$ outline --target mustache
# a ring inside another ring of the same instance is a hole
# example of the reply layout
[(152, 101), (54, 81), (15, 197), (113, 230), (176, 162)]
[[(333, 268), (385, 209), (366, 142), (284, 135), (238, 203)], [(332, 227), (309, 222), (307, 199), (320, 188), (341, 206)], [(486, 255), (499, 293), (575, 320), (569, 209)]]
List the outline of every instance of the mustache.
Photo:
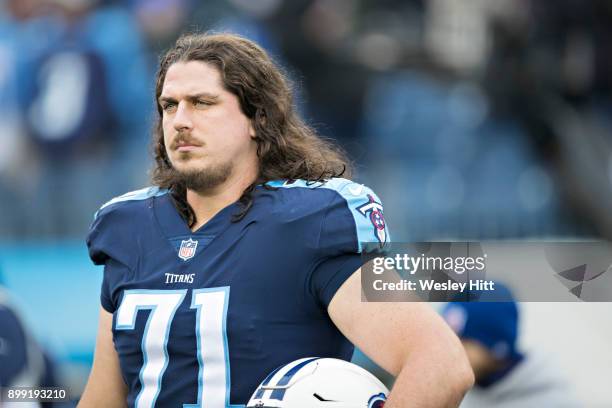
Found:
[(177, 135), (171, 143), (170, 149), (176, 149), (180, 146), (178, 145), (183, 145), (187, 144), (192, 145), (202, 146), (204, 143), (191, 136), (190, 134), (183, 132), (181, 132), (177, 134)]

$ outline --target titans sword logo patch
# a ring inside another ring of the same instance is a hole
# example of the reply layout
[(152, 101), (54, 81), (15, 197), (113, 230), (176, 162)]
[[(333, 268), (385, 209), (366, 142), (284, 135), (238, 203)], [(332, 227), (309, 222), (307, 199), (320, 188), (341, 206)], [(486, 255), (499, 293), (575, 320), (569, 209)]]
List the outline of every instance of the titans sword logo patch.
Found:
[(356, 208), (363, 216), (368, 217), (372, 224), (374, 228), (374, 232), (381, 245), (386, 242), (386, 237), (385, 222), (382, 210), (383, 209), (382, 204), (376, 201), (372, 195), (368, 194), (368, 201)]

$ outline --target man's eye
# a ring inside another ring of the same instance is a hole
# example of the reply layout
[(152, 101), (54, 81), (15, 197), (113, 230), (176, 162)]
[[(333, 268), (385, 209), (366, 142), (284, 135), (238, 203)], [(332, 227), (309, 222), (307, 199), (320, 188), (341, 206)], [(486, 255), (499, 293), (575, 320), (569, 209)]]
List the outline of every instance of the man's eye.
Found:
[(204, 100), (196, 100), (194, 104), (197, 107), (204, 107), (209, 106), (212, 104), (208, 101)]
[(168, 111), (175, 107), (177, 105), (173, 103), (164, 103), (166, 104), (162, 104), (162, 110), (164, 111)]

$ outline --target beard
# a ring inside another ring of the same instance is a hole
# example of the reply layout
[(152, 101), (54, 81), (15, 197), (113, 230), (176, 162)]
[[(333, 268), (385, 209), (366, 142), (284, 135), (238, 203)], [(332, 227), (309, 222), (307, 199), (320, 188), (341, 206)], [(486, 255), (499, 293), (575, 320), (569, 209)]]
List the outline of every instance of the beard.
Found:
[(166, 170), (167, 174), (167, 179), (170, 185), (179, 185), (184, 186), (187, 190), (191, 190), (200, 193), (204, 193), (213, 189), (224, 183), (232, 173), (233, 167), (230, 162), (203, 169), (198, 169), (180, 170), (174, 167), (174, 166)]

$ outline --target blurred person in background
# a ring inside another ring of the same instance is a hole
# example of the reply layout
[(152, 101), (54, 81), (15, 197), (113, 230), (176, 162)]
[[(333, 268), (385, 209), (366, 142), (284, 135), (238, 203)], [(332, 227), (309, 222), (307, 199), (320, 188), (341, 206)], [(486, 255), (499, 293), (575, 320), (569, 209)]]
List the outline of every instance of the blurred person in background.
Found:
[(461, 405), (462, 408), (539, 408), (544, 407), (577, 408), (584, 406), (576, 401), (569, 379), (564, 377), (555, 367), (554, 363), (535, 350), (523, 353), (518, 349), (519, 333), (519, 309), (508, 288), (497, 281), (494, 299), (483, 294), (479, 301), (471, 302), (450, 302), (442, 309), (442, 316), (449, 325), (460, 337), (475, 375), (475, 386), (469, 391)]
[[(98, 0), (31, 0), (22, 3), (10, 0), (5, 4), (7, 25), (0, 29), (0, 69), (0, 95), (6, 96), (7, 111), (0, 114), (0, 128), (7, 130), (5, 137), (24, 159), (8, 157), (4, 172), (0, 160), (0, 188), (7, 189), (9, 200), (2, 204), (11, 216), (5, 217), (0, 226), (6, 226), (5, 234), (52, 237), (78, 235), (91, 219), (83, 210), (87, 208), (94, 209), (109, 190), (125, 191), (132, 182), (128, 168), (133, 165), (146, 166), (146, 155), (140, 147), (147, 136), (146, 117), (149, 112), (147, 98), (149, 71), (136, 21), (126, 8), (118, 5), (100, 5)], [(22, 219), (17, 226), (11, 219)]]
[[(60, 386), (57, 375), (55, 364), (50, 356), (32, 337), (16, 309), (9, 299), (9, 293), (0, 283), (0, 388), (23, 387), (32, 387), (39, 388)], [(12, 402), (0, 400), (0, 407), (24, 407), (57, 408), (70, 405), (66, 403), (39, 402)]]
[(612, 113), (612, 46), (612, 2), (601, 0), (583, 2), (574, 0), (548, 1), (529, 0), (507, 2), (506, 12), (490, 14), (490, 52), (482, 80), (496, 115), (515, 119), (526, 130), (543, 169), (548, 173), (559, 195), (557, 199), (566, 207), (558, 224), (571, 220), (574, 225), (573, 235), (612, 237), (612, 219), (608, 211), (612, 202)]
[(4, 105), (0, 113), (0, 138), (2, 145), (0, 152), (0, 220), (0, 232), (5, 237), (23, 230), (24, 216), (20, 216), (25, 196), (34, 194), (36, 184), (33, 179), (36, 169), (35, 160), (27, 160), (31, 153), (23, 118), (22, 90), (26, 88), (29, 77), (32, 57), (40, 52), (40, 47), (47, 43), (47, 37), (37, 38), (42, 4), (40, 0), (6, 0), (0, 2), (0, 99)]
[(147, 97), (150, 73), (147, 66), (141, 37), (135, 19), (123, 5), (100, 6), (98, 0), (47, 0), (49, 22), (46, 33), (55, 39), (34, 62), (35, 66), (24, 109), (28, 133), (41, 163), (42, 180), (38, 195), (32, 200), (38, 211), (47, 214), (40, 223), (47, 228), (44, 235), (77, 235), (90, 220), (89, 216), (81, 216), (82, 208), (93, 208), (103, 199), (99, 192), (114, 189), (121, 192), (133, 183), (126, 165), (146, 166), (146, 155), (139, 149), (147, 135), (146, 118), (149, 111)]

